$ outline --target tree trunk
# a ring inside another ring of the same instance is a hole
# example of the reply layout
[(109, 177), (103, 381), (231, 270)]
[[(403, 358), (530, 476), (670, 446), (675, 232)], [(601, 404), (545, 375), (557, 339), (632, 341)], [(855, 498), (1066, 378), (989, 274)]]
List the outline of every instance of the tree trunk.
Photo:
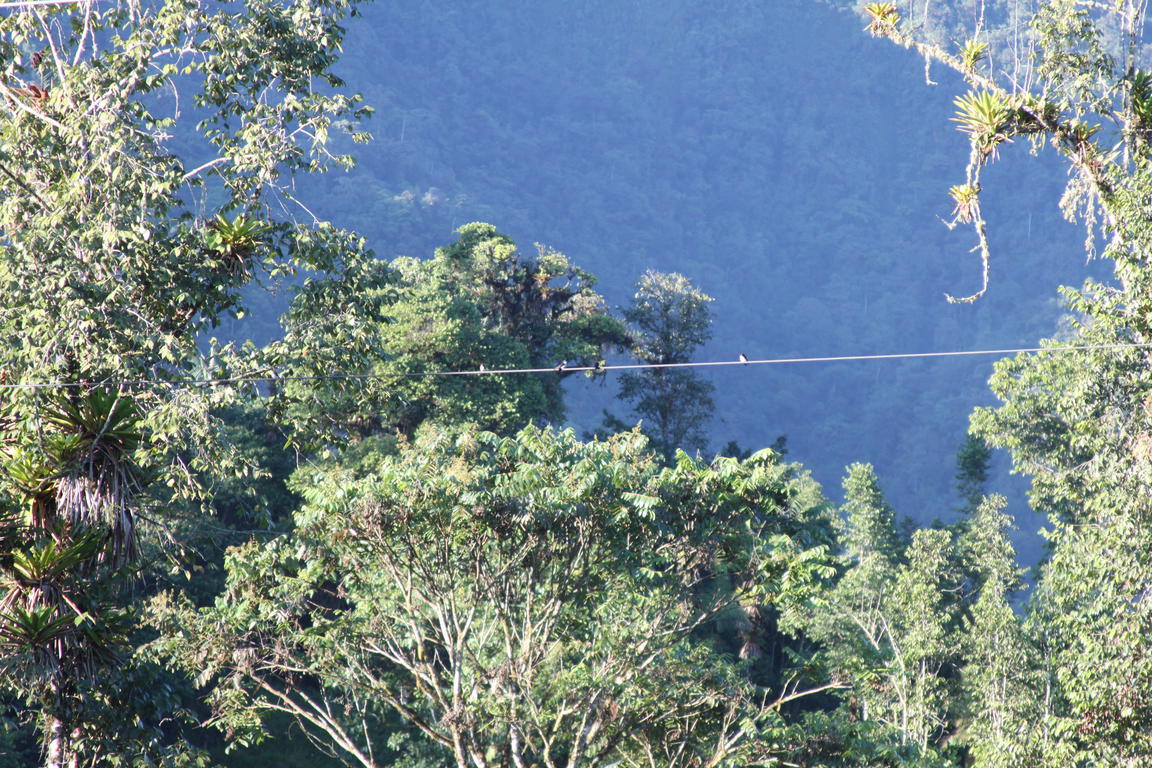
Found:
[(64, 759), (66, 747), (66, 740), (65, 729), (63, 721), (54, 715), (47, 715), (47, 743), (45, 768), (64, 768)]
[(66, 763), (68, 768), (79, 768), (79, 752), (75, 745), (80, 739), (80, 729), (77, 727), (72, 730), (66, 748)]

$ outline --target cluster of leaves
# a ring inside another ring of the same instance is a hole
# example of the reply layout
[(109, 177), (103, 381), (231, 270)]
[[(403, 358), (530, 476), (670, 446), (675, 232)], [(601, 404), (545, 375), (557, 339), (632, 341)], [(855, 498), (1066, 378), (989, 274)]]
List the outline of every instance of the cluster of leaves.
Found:
[[(592, 276), (558, 253), (540, 246), (535, 258), (523, 256), (512, 241), (488, 224), (472, 223), (458, 229), (458, 239), (426, 261), (400, 257), (389, 264), (367, 258), (349, 263), (344, 270), (304, 284), (284, 319), (285, 337), (267, 350), (268, 360), (287, 376), (305, 379), (287, 382), (272, 403), (274, 411), (299, 442), (308, 447), (356, 442), (372, 435), (412, 435), (421, 427), (444, 429), (467, 423), (507, 435), (529, 422), (563, 419), (562, 370), (544, 375), (484, 376), (482, 370), (552, 368), (566, 361), (570, 367), (594, 365), (608, 348), (623, 345), (629, 339), (623, 324), (607, 313)], [(335, 371), (368, 377), (362, 380), (311, 380)], [(477, 372), (473, 375), (441, 376), (444, 371)]]
[[(686, 363), (712, 336), (712, 314), (708, 307), (711, 297), (695, 288), (687, 278), (677, 273), (666, 274), (649, 270), (638, 280), (632, 303), (623, 313), (630, 326), (632, 356), (640, 363), (659, 366)], [(678, 450), (703, 451), (707, 446), (707, 427), (715, 407), (713, 396), (714, 386), (690, 368), (658, 368), (621, 374), (619, 399), (630, 404), (657, 452), (670, 464)], [(608, 416), (607, 426), (623, 426), (618, 420)]]
[(1007, 534), (1012, 522), (1003, 512), (1004, 500), (999, 497), (982, 498), (976, 490), (986, 469), (987, 452), (970, 442), (961, 456), (961, 492), (967, 491), (966, 513), (957, 525), (916, 530), (910, 537), (899, 530), (869, 465), (854, 465), (845, 480), (842, 575), (827, 597), (826, 607), (809, 618), (808, 631), (820, 641), (833, 675), (852, 682), (840, 712), (849, 723), (866, 722), (886, 729), (904, 749), (912, 749), (925, 763), (946, 762), (969, 752), (982, 760), (1022, 752), (1008, 749), (1004, 730), (1036, 714), (1039, 677), (1033, 666), (1033, 645), (1014, 615), (1010, 600), (1023, 584)]
[[(260, 271), (310, 265), (322, 273), (303, 285), (287, 318), (285, 338), (250, 360), (231, 355), (226, 366), (274, 366), (290, 375), (273, 388), (272, 411), (306, 452), (356, 445), (298, 471), (292, 489), (303, 499), (292, 532), (229, 551), (224, 592), (210, 606), (168, 593), (151, 602), (151, 622), (162, 634), (149, 650), (209, 689), (215, 722), (241, 744), (261, 737), (269, 712), (291, 717), (314, 742), (352, 765), (408, 760), (485, 767), (535, 765), (1139, 764), (1152, 750), (1148, 537), (1152, 388), (1143, 347), (1007, 360), (997, 368), (998, 409), (980, 411), (975, 429), (1034, 476), (1033, 502), (1054, 518), (1051, 555), (1022, 622), (1011, 608), (1020, 585), (1000, 501), (981, 497), (987, 454), (970, 444), (963, 455), (967, 518), (906, 535), (896, 527), (870, 467), (852, 466), (837, 571), (834, 522), (816, 487), (795, 467), (766, 452), (707, 464), (671, 449), (694, 440), (689, 429), (656, 419), (660, 463), (638, 431), (584, 444), (570, 434), (523, 424), (561, 418), (563, 365), (540, 379), (484, 376), (480, 366), (548, 368), (560, 361), (598, 362), (607, 347), (629, 345), (639, 360), (678, 363), (708, 337), (707, 297), (676, 276), (646, 275), (628, 314), (632, 333), (605, 312), (590, 275), (544, 247), (525, 259), (507, 237), (482, 223), (465, 226), (432, 260), (376, 261), (362, 241), (326, 226), (312, 232), (272, 216), (265, 196), (286, 170), (317, 170), (336, 117), (356, 115), (355, 100), (318, 94), (313, 78), (339, 85), (328, 73), (347, 6), (251, 2), (243, 15), (190, 3), (22, 12), (2, 20), (8, 118), (0, 129), (0, 161), (19, 147), (34, 159), (28, 168), (0, 167), (0, 287), (16, 298), (0, 309), (0, 372), (23, 382), (54, 375), (79, 385), (64, 396), (14, 395), (0, 411), (0, 684), (39, 714), (48, 764), (197, 763), (196, 751), (171, 742), (165, 718), (185, 715), (178, 699), (134, 648), (129, 586), (143, 511), (171, 519), (210, 464), (194, 437), (214, 439), (221, 428), (209, 411), (228, 398), (156, 390), (136, 395), (90, 382), (144, 374), (191, 377), (200, 364), (194, 334), (238, 307), (240, 286)], [(1049, 140), (1071, 163), (1090, 215), (1108, 213), (1109, 252), (1118, 262), (1119, 288), (1092, 287), (1069, 295), (1083, 318), (1070, 330), (1091, 345), (1149, 344), (1147, 76), (1105, 46), (1099, 18), (1116, 18), (1132, 42), (1140, 14), (1131, 2), (1094, 15), (1074, 2), (1049, 1), (1035, 20), (1037, 93), (1017, 93), (997, 85), (978, 29), (956, 55), (914, 37), (894, 2), (866, 7), (872, 30), (957, 69), (975, 89), (957, 101), (958, 121), (973, 142), (968, 178), (952, 190), (958, 220), (976, 225), (987, 266), (980, 169), (996, 158), (997, 147), (1021, 134)], [(216, 155), (190, 171), (167, 147), (168, 118), (155, 117), (162, 90), (191, 75), (206, 115), (200, 129)], [(704, 403), (707, 387), (666, 387), (661, 377), (632, 380), (637, 410), (668, 411), (671, 391)], [(424, 374), (445, 369), (474, 370), (482, 387)], [(312, 379), (336, 371), (366, 376), (356, 387)], [(95, 41), (117, 26), (132, 29), (100, 53)], [(1088, 124), (1101, 114), (1120, 127), (1110, 135)]]
[(230, 393), (160, 386), (127, 389), (107, 382), (192, 379), (199, 360), (198, 333), (241, 308), (241, 289), (257, 275), (278, 274), (303, 264), (325, 270), (339, 258), (339, 246), (279, 213), (292, 198), (289, 182), (298, 173), (348, 162), (326, 149), (329, 128), (352, 125), (366, 113), (330, 71), (343, 33), (339, 23), (353, 5), (343, 0), (228, 3), (128, 1), (14, 9), (0, 20), (0, 288), (0, 376), (6, 384), (0, 419), (0, 504), (6, 532), (0, 550), (0, 638), (4, 651), (0, 690), (38, 724), (47, 766), (126, 765), (135, 760), (197, 760), (162, 724), (177, 716), (179, 706), (133, 651), (139, 639), (134, 590), (163, 538), (183, 544), (182, 518), (208, 497), (206, 477), (229, 474), (237, 457), (219, 446), (216, 408)]
[(293, 537), (236, 548), (228, 558), (228, 588), (212, 607), (198, 609), (172, 594), (152, 603), (153, 619), (165, 634), (156, 649), (210, 687), (218, 724), (247, 740), (259, 736), (261, 712), (289, 712), (312, 737), (338, 751), (350, 765), (374, 766), (383, 747), (372, 739), (390, 714), (418, 731), (444, 762), (459, 765), (637, 765), (762, 764), (783, 750), (783, 705), (816, 686), (799, 671), (764, 689), (750, 677), (756, 622), (740, 622), (747, 663), (725, 654), (706, 629), (728, 616), (790, 615), (807, 604), (829, 571), (826, 556), (832, 533), (826, 503), (808, 478), (766, 451), (744, 462), (724, 458), (706, 466), (681, 453), (675, 466), (666, 469), (649, 457), (639, 433), (623, 433), (604, 442), (580, 443), (571, 433), (529, 428), (510, 438), (468, 432), (458, 440), (436, 436), (373, 464), (302, 473), (298, 481), (305, 498)]
[[(1152, 718), (1152, 701), (1144, 694), (1151, 670), (1146, 660), (1148, 621), (1145, 594), (1152, 573), (1147, 548), (1149, 461), (1147, 448), (1149, 384), (1147, 351), (1133, 348), (1021, 357), (999, 363), (991, 387), (1005, 403), (998, 409), (979, 409), (973, 426), (993, 444), (1011, 451), (1017, 470), (1032, 475), (1032, 504), (1047, 513), (1053, 525), (1048, 537), (1052, 553), (1042, 569), (1027, 615), (1034, 634), (1044, 633), (1036, 648), (1035, 667), (1050, 688), (1043, 710), (1029, 720), (1008, 724), (1040, 744), (1043, 759), (1113, 763), (1145, 757), (1152, 749), (1145, 735)], [(1096, 285), (1067, 295), (1085, 317), (1073, 324), (1074, 338), (1080, 344), (1146, 343), (1142, 307), (1148, 295)]]
[[(1001, 361), (990, 383), (1003, 405), (976, 410), (973, 432), (1012, 454), (1015, 470), (1032, 476), (1031, 503), (1050, 519), (1049, 552), (1021, 621), (1004, 601), (1014, 582), (1001, 571), (988, 575), (965, 626), (975, 659), (961, 669), (971, 682), (965, 698), (979, 715), (964, 735), (976, 764), (1095, 765), (1139, 764), (1152, 755), (1149, 650), (1148, 584), (1152, 582), (1152, 563), (1148, 559), (1150, 395), (1148, 344), (1152, 275), (1148, 270), (1152, 225), (1149, 207), (1148, 76), (1143, 68), (1146, 15), (1142, 3), (1090, 4), (1051, 0), (1040, 5), (1030, 28), (1034, 78), (1021, 86), (969, 71), (909, 28), (887, 30), (885, 35), (961, 72), (978, 93), (958, 100), (961, 127), (972, 136), (973, 156), (967, 187), (954, 189), (959, 219), (982, 225), (978, 210), (964, 199), (978, 177), (971, 172), (993, 157), (997, 143), (1024, 132), (1049, 143), (1066, 159), (1073, 178), (1063, 202), (1066, 213), (1081, 215), (1088, 229), (1090, 254), (1098, 227), (1109, 239), (1105, 254), (1115, 261), (1116, 285), (1089, 283), (1081, 290), (1063, 290), (1074, 313), (1062, 338), (1047, 343), (1054, 351)], [(1055, 351), (1068, 342), (1093, 348)]]

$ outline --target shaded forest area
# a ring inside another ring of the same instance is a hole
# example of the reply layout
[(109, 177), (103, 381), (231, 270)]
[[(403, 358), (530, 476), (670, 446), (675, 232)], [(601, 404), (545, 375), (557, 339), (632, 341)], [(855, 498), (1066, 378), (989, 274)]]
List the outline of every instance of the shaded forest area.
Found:
[[(1106, 265), (1086, 262), (1078, 230), (1064, 222), (1056, 205), (1066, 177), (1049, 154), (1033, 162), (1024, 146), (1009, 147), (989, 186), (991, 227), (996, 246), (995, 289), (976, 306), (949, 306), (943, 294), (964, 295), (978, 286), (979, 268), (969, 234), (944, 228), (951, 206), (946, 187), (963, 173), (965, 139), (949, 121), (958, 78), (937, 66), (933, 88), (901, 52), (862, 35), (859, 17), (816, 3), (789, 0), (774, 3), (730, 2), (705, 8), (693, 3), (433, 3), (407, 9), (368, 5), (363, 23), (351, 26), (340, 71), (379, 111), (369, 126), (376, 138), (348, 175), (327, 177), (309, 199), (319, 213), (363, 232), (381, 256), (425, 256), (451, 239), (452, 229), (470, 221), (491, 221), (523, 246), (539, 241), (563, 252), (595, 275), (610, 305), (626, 305), (635, 279), (646, 269), (681, 272), (714, 299), (714, 337), (699, 359), (733, 359), (742, 351), (755, 358), (1026, 347), (1055, 330), (1061, 311), (1053, 288), (1109, 271)], [(923, 523), (949, 512), (938, 504), (952, 486), (951, 456), (962, 442), (971, 406), (990, 402), (985, 385), (992, 360), (942, 360), (724, 370), (715, 375), (717, 418), (710, 432), (713, 452), (732, 440), (753, 451), (786, 433), (792, 453), (829, 485), (852, 460), (876, 464), (899, 510)], [(591, 430), (612, 400), (597, 386), (571, 387), (573, 423)]]

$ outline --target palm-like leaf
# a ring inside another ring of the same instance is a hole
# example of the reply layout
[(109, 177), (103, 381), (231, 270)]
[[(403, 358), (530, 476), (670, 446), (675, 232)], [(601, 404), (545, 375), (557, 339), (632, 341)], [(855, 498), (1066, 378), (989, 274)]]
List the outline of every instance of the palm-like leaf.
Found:
[(985, 59), (987, 55), (988, 43), (971, 39), (962, 44), (958, 44), (959, 49), (959, 55), (962, 66), (969, 72), (973, 72), (979, 63)]
[(1131, 104), (1135, 127), (1146, 130), (1152, 127), (1152, 74), (1145, 70), (1137, 69), (1128, 76), (1128, 83), (1130, 91)]
[(11, 569), (13, 578), (20, 586), (25, 588), (61, 582), (73, 569), (94, 557), (99, 549), (101, 536), (94, 532), (89, 532), (66, 544), (50, 539), (36, 546), (13, 553)]
[(139, 425), (139, 411), (133, 399), (124, 393), (100, 389), (93, 389), (74, 399), (62, 395), (45, 412), (44, 417), (47, 422), (59, 428), (66, 434), (78, 435), (93, 447), (98, 445), (120, 452), (133, 451), (139, 444), (142, 436)]
[(866, 30), (873, 36), (880, 37), (889, 35), (895, 31), (900, 18), (898, 10), (894, 2), (875, 2), (865, 5), (864, 10), (870, 20)]
[(206, 239), (207, 248), (216, 255), (224, 269), (233, 274), (237, 274), (247, 269), (249, 260), (258, 247), (262, 244), (269, 227), (259, 221), (240, 214), (230, 221), (221, 215), (217, 215), (210, 224)]
[(980, 188), (979, 184), (964, 184), (951, 187), (949, 192), (955, 204), (953, 216), (956, 221), (968, 223), (974, 219), (977, 211)]
[[(46, 449), (39, 452), (47, 455), (37, 470), (41, 475), (30, 475), (24, 483), (31, 498), (43, 506), (43, 497), (51, 491), (56, 512), (75, 528), (101, 530), (110, 534), (107, 548), (99, 559), (121, 564), (135, 555), (135, 531), (134, 498), (144, 485), (142, 473), (131, 456), (143, 439), (139, 410), (131, 395), (102, 389), (94, 389), (82, 394), (60, 396), (44, 413), (44, 420), (59, 432), (46, 442)], [(39, 485), (32, 485), (32, 480), (39, 480)]]
[(1007, 99), (996, 93), (985, 91), (967, 93), (953, 101), (958, 110), (957, 116), (951, 119), (959, 124), (958, 129), (969, 134), (973, 144), (983, 157), (991, 156), (999, 144), (1011, 139), (1012, 119), (1015, 111)]
[(5, 645), (14, 650), (38, 649), (48, 645), (63, 637), (75, 625), (71, 617), (55, 615), (55, 607), (46, 605), (29, 608), (14, 607), (0, 615), (0, 646)]

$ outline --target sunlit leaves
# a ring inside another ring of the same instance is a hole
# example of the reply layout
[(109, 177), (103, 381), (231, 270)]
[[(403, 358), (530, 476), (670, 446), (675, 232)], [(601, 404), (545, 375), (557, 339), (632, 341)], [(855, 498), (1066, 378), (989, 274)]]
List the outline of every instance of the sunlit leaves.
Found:
[(974, 72), (979, 64), (987, 58), (989, 45), (987, 41), (982, 41), (975, 39), (970, 39), (961, 44), (957, 43), (958, 53), (962, 66), (970, 72)]
[[(631, 303), (624, 311), (624, 316), (630, 325), (631, 353), (641, 363), (660, 365), (688, 362), (697, 349), (711, 338), (712, 315), (708, 306), (713, 298), (698, 289), (683, 275), (649, 270), (637, 282)], [(655, 449), (670, 463), (677, 450), (698, 451), (706, 447), (706, 427), (714, 407), (712, 396), (713, 385), (691, 370), (658, 368), (639, 372), (627, 372), (621, 376), (620, 399), (631, 404), (645, 431), (652, 438)]]
[(1006, 98), (997, 93), (986, 91), (975, 91), (959, 97), (953, 102), (957, 108), (957, 116), (952, 119), (959, 124), (958, 129), (969, 134), (974, 145), (984, 157), (993, 155), (998, 145), (1011, 139), (1010, 131), (1013, 108)]
[(979, 201), (980, 188), (978, 184), (963, 184), (950, 187), (949, 193), (955, 205), (952, 213), (954, 220), (966, 223), (971, 222), (976, 214)]
[[(5, 588), (0, 600), (9, 647), (42, 646), (42, 652), (12, 655), (0, 688), (42, 706), (41, 721), (63, 765), (112, 750), (128, 764), (147, 751), (149, 762), (164, 752), (164, 737), (109, 703), (121, 695), (116, 674), (91, 682), (97, 669), (123, 659), (133, 630), (131, 614), (116, 607), (134, 600), (128, 586), (141, 569), (141, 543), (159, 560), (159, 540), (171, 552), (185, 522), (209, 494), (205, 474), (232, 472), (236, 457), (219, 445), (212, 410), (223, 402), (219, 393), (177, 386), (127, 387), (102, 382), (183, 380), (202, 370), (198, 334), (242, 307), (241, 291), (253, 278), (280, 276), (300, 266), (324, 269), (342, 260), (346, 240), (315, 233), (309, 216), (294, 217), (292, 176), (350, 162), (330, 149), (335, 132), (354, 129), (364, 110), (331, 72), (344, 33), (340, 23), (353, 6), (344, 0), (260, 0), (239, 6), (189, 0), (79, 4), (11, 10), (0, 21), (0, 230), (0, 294), (0, 368), (7, 384), (67, 384), (61, 391), (31, 387), (4, 391), (0, 422), (0, 507), (15, 520), (0, 552)], [(143, 689), (124, 698), (155, 708), (172, 704), (161, 692)]]
[(40, 606), (30, 609), (14, 608), (0, 616), (0, 644), (7, 646), (6, 652), (18, 654), (22, 652), (39, 651), (64, 635), (72, 628), (72, 623), (67, 616), (56, 616), (53, 606)]
[(139, 409), (134, 398), (125, 392), (101, 388), (94, 388), (77, 395), (56, 395), (42, 413), (44, 421), (68, 435), (74, 435), (82, 440), (86, 449), (91, 450), (101, 447), (123, 454), (129, 453), (138, 447), (142, 438)]
[(223, 270), (230, 273), (248, 273), (251, 268), (250, 261), (257, 249), (266, 244), (269, 227), (258, 220), (239, 215), (230, 220), (219, 213), (207, 228), (206, 246), (219, 261)]
[(900, 15), (895, 3), (891, 2), (875, 2), (864, 5), (864, 10), (870, 20), (867, 29), (872, 36), (877, 37), (887, 36), (894, 32), (900, 20)]
[[(727, 616), (789, 613), (810, 602), (829, 576), (827, 507), (812, 482), (768, 451), (744, 463), (724, 458), (709, 466), (681, 454), (675, 466), (665, 469), (648, 457), (644, 437), (627, 432), (600, 443), (579, 443), (571, 433), (529, 428), (511, 437), (468, 432), (457, 440), (433, 435), (391, 457), (364, 457), (363, 463), (300, 473), (298, 488), (308, 501), (297, 517), (297, 536), (264, 545), (254, 543), (231, 553), (227, 594), (214, 608), (200, 610), (169, 597), (155, 603), (155, 618), (166, 631), (157, 648), (191, 669), (208, 670), (219, 724), (251, 732), (254, 714), (282, 705), (300, 714), (300, 725), (364, 766), (373, 722), (389, 708), (436, 744), (467, 744), (466, 754), (517, 752), (527, 764), (556, 765), (556, 754), (582, 755), (589, 766), (634, 761), (650, 751), (671, 755), (667, 766), (694, 766), (714, 757), (735, 764), (756, 764), (782, 752), (783, 718), (771, 703), (778, 690), (760, 691), (749, 678), (752, 661), (735, 664), (697, 634)], [(333, 704), (320, 718), (303, 716), (321, 699)], [(461, 696), (459, 715), (445, 712), (441, 702)], [(448, 749), (440, 761), (463, 765), (465, 760)]]

